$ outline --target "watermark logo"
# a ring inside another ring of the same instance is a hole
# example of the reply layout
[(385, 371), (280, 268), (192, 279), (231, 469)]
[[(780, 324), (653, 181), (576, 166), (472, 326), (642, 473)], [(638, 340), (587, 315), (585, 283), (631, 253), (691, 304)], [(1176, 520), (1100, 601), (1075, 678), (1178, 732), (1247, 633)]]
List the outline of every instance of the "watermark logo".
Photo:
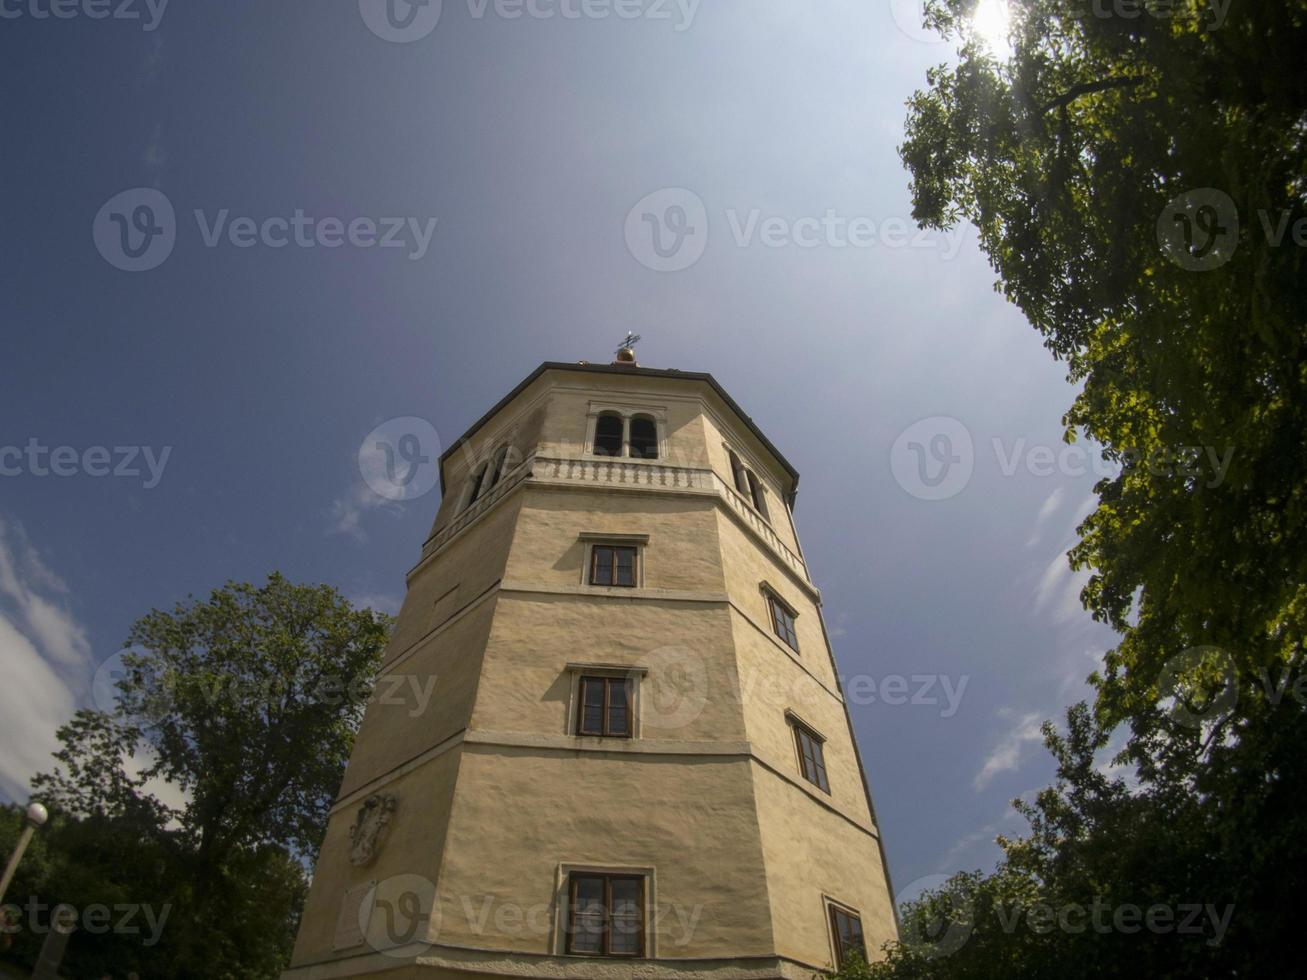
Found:
[[(1077, 442), (1052, 445), (1031, 442), (1024, 437), (1006, 440), (996, 436), (989, 443), (999, 475), (1009, 479), (1021, 472), (1035, 478), (1094, 476), (1111, 480), (1122, 472), (1143, 473), (1163, 479), (1178, 479), (1213, 490), (1224, 483), (1236, 453), (1233, 446), (1159, 444), (1146, 449), (1120, 448), (1111, 459), (1094, 443)], [(938, 416), (916, 422), (901, 433), (891, 447), (890, 462), (895, 481), (909, 494), (923, 500), (945, 500), (960, 493), (968, 484), (974, 472), (976, 452), (970, 432), (957, 418)]]
[(1170, 659), (1163, 667), (1157, 682), (1159, 700), (1170, 702), (1168, 712), (1174, 721), (1185, 727), (1199, 730), (1207, 723), (1220, 723), (1234, 708), (1238, 699), (1238, 683), (1234, 661), (1229, 652), (1220, 647), (1207, 645), (1188, 648)]
[(394, 43), (409, 43), (420, 40), (430, 34), (438, 24), (442, 11), (442, 0), (359, 0), (358, 6), (362, 19), (371, 32), (383, 40)]
[[(929, 228), (916, 228), (906, 218), (895, 216), (879, 219), (864, 215), (847, 215), (829, 207), (821, 213), (794, 218), (765, 212), (760, 208), (743, 209), (728, 207), (721, 216), (733, 244), (740, 249), (759, 247), (772, 250), (792, 248), (800, 250), (894, 248), (929, 249), (938, 251), (945, 261), (957, 256), (968, 230), (961, 225), (941, 235)], [(694, 265), (703, 255), (709, 236), (709, 215), (701, 197), (686, 188), (666, 188), (642, 198), (627, 214), (625, 222), (626, 245), (634, 258), (644, 266), (658, 272), (677, 272)]]
[(693, 723), (701, 714), (708, 700), (708, 675), (703, 658), (687, 648), (675, 646), (665, 646), (653, 650), (648, 657), (648, 675), (639, 688), (642, 702), (642, 723), (647, 729), (676, 730)]
[(1221, 28), (1225, 22), (1232, 0), (1082, 0), (1080, 5), (1071, 0), (1071, 8), (1068, 12), (1068, 17), (1079, 20), (1088, 17), (1103, 20), (1109, 19), (1134, 20), (1145, 17), (1161, 20), (1189, 18), (1206, 30), (1215, 30)]
[(1011, 935), (1023, 921), (1028, 930), (1038, 935), (1047, 935), (1057, 931), (1074, 935), (1091, 931), (1100, 935), (1115, 933), (1130, 935), (1146, 930), (1154, 935), (1206, 936), (1208, 921), (1212, 927), (1212, 936), (1205, 941), (1210, 948), (1220, 944), (1234, 912), (1232, 903), (1219, 908), (1213, 903), (1156, 904), (1146, 907), (1131, 903), (1111, 905), (1101, 896), (1095, 896), (1091, 904), (1069, 903), (1057, 906), (1042, 902), (1026, 906), (997, 904), (995, 911), (1004, 932)]
[(973, 902), (969, 898), (964, 900), (955, 889), (945, 888), (950, 877), (941, 873), (918, 878), (903, 887), (895, 897), (895, 905), (901, 909), (906, 903), (918, 901), (925, 892), (933, 892), (925, 904), (918, 904), (914, 915), (901, 915), (901, 941), (918, 949), (929, 959), (947, 957), (965, 945), (974, 930), (975, 919)]
[(358, 464), (360, 473), (369, 488), (384, 499), (395, 501), (409, 501), (427, 494), (438, 482), (441, 445), (438, 433), (428, 420), (410, 416), (390, 419), (373, 429), (364, 439), (358, 450)]
[[(422, 259), (429, 250), (438, 221), (437, 217), (393, 216), (315, 217), (298, 208), (288, 215), (253, 216), (233, 214), (227, 207), (210, 212), (194, 208), (192, 212), (202, 244), (210, 250), (225, 245), (240, 249), (259, 247), (279, 250), (287, 247), (337, 249), (347, 246), (359, 249), (405, 249), (410, 262)], [(179, 230), (173, 205), (163, 193), (151, 188), (139, 188), (115, 194), (99, 211), (91, 228), (97, 250), (111, 265), (128, 272), (148, 271), (163, 263), (172, 252)]]
[(439, 930), (440, 915), (434, 883), (422, 876), (414, 874), (402, 874), (388, 877), (376, 883), (362, 899), (359, 909), (359, 927), (368, 946), (383, 955), (398, 958), (410, 958), (420, 953), (433, 942)]
[(34, 896), (29, 896), (24, 904), (6, 903), (0, 907), (0, 935), (11, 935), (27, 931), (35, 935), (45, 935), (51, 932), (70, 934), (79, 929), (91, 935), (113, 934), (143, 937), (142, 946), (151, 947), (158, 943), (173, 906), (169, 902), (157, 907), (147, 903), (117, 903), (112, 906), (94, 902), (79, 909), (65, 902), (51, 906)]
[(1239, 240), (1239, 215), (1232, 198), (1216, 188), (1201, 188), (1178, 196), (1169, 201), (1158, 218), (1156, 228), (1158, 242), (1165, 255), (1180, 267), (1190, 271), (1208, 271), (1222, 266), (1233, 256)]
[(117, 193), (103, 205), (93, 221), (92, 232), (95, 245), (102, 257), (116, 268), (129, 272), (141, 272), (151, 270), (162, 264), (172, 252), (176, 241), (177, 227), (175, 212), (168, 197), (155, 188), (139, 187)]
[(975, 459), (974, 445), (969, 430), (957, 419), (945, 416), (936, 416), (919, 420), (901, 433), (890, 448), (890, 466), (896, 482), (912, 496), (925, 500), (941, 500), (953, 497), (965, 488), (972, 475)]
[(946, 38), (924, 25), (925, 0), (888, 0), (892, 16), (899, 30), (906, 36), (915, 41), (931, 44), (942, 43)]
[(67, 478), (78, 476), (141, 479), (143, 490), (153, 490), (159, 483), (174, 447), (165, 446), (158, 450), (150, 446), (90, 446), (83, 449), (67, 445), (50, 447), (32, 436), (24, 446), (0, 445), (0, 477), (49, 477)]
[(0, 0), (0, 20), (16, 20), (24, 18), (36, 20), (84, 18), (90, 20), (140, 21), (143, 32), (153, 32), (159, 25), (170, 0), (24, 0)]
[(698, 262), (706, 249), (708, 237), (708, 221), (706, 207), (698, 195), (685, 188), (674, 187), (660, 190), (645, 196), (627, 213), (625, 224), (625, 238), (628, 249), (634, 258), (649, 269), (660, 272), (674, 272), (686, 269)]

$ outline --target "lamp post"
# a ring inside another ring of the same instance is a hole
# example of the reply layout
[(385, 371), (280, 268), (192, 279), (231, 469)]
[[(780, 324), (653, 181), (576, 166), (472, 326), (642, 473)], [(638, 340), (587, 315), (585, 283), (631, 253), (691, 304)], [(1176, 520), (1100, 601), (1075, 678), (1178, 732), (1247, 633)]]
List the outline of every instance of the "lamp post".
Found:
[(0, 880), (0, 901), (2, 901), (23, 854), (29, 843), (32, 836), (37, 828), (45, 823), (48, 818), (47, 810), (43, 805), (37, 802), (31, 802), (27, 808), (25, 814), (25, 824), (12, 854)]

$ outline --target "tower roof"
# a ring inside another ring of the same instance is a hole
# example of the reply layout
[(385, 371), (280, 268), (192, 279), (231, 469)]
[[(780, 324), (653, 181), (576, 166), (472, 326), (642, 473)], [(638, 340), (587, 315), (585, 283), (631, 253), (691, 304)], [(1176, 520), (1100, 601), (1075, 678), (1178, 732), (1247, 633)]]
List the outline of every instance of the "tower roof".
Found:
[(510, 403), (523, 391), (548, 371), (560, 371), (646, 377), (677, 380), (707, 384), (760, 442), (792, 480), (789, 496), (791, 506), (799, 481), (799, 473), (712, 375), (708, 373), (640, 367), (632, 363), (594, 364), (586, 362), (550, 362), (543, 363), (509, 392), (442, 453), (440, 470), (441, 490), (445, 492), (444, 464), (453, 453), (464, 445), (491, 419)]

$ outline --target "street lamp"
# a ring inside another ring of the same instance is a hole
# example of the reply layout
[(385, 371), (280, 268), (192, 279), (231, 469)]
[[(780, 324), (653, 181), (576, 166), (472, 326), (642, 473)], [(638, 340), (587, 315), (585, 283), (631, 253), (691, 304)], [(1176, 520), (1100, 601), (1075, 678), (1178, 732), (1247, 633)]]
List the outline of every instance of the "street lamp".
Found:
[(48, 813), (45, 807), (37, 802), (31, 802), (25, 811), (25, 824), (12, 854), (0, 880), (0, 901), (2, 901), (23, 854), (35, 830), (46, 822), (48, 818)]

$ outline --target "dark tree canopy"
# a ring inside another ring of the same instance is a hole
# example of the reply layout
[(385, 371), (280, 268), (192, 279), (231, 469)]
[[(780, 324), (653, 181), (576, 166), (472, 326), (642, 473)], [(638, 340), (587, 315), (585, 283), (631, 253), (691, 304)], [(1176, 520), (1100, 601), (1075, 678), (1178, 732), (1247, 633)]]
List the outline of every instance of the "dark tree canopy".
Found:
[[(59, 732), (58, 767), (34, 780), (35, 796), (51, 805), (63, 830), (51, 839), (51, 853), (63, 862), (97, 869), (82, 895), (122, 892), (172, 907), (169, 925), (158, 944), (96, 969), (204, 977), (276, 976), (287, 961), (305, 886), (390, 629), (389, 617), (352, 607), (332, 587), (297, 585), (274, 573), (263, 586), (230, 582), (203, 600), (189, 599), (168, 611), (154, 610), (133, 624), (116, 687), (116, 712), (81, 710)], [(147, 789), (161, 779), (184, 795), (182, 804), (170, 807)], [(67, 890), (67, 875), (52, 873), (39, 883), (47, 894)], [(54, 840), (70, 844), (58, 852)]]
[[(1291, 971), (1296, 934), (1290, 869), (1307, 866), (1304, 816), (1304, 700), (1300, 684), (1307, 620), (1307, 292), (1303, 290), (1307, 173), (1306, 2), (1167, 4), (1012, 3), (1011, 56), (997, 59), (969, 29), (974, 0), (931, 0), (926, 21), (961, 44), (955, 63), (936, 67), (910, 102), (902, 157), (911, 174), (915, 219), (928, 228), (973, 221), (1004, 295), (1020, 308), (1081, 390), (1064, 419), (1068, 439), (1092, 438), (1122, 470), (1098, 484), (1099, 506), (1082, 524), (1071, 562), (1091, 574), (1081, 599), (1093, 615), (1122, 633), (1094, 682), (1097, 703), (1069, 710), (1064, 734), (1046, 725), (1045, 739), (1058, 764), (1058, 783), (1021, 808), (1031, 835), (1001, 842), (1006, 857), (993, 875), (964, 874), (904, 910), (904, 938), (874, 976), (1253, 976)], [(1091, 907), (1096, 899), (1112, 907), (1202, 903), (1230, 916), (1218, 940), (1170, 932), (1027, 927), (1031, 908)], [(1117, 760), (1131, 779), (1102, 772), (1103, 752), (1118, 729), (1127, 737)]]

